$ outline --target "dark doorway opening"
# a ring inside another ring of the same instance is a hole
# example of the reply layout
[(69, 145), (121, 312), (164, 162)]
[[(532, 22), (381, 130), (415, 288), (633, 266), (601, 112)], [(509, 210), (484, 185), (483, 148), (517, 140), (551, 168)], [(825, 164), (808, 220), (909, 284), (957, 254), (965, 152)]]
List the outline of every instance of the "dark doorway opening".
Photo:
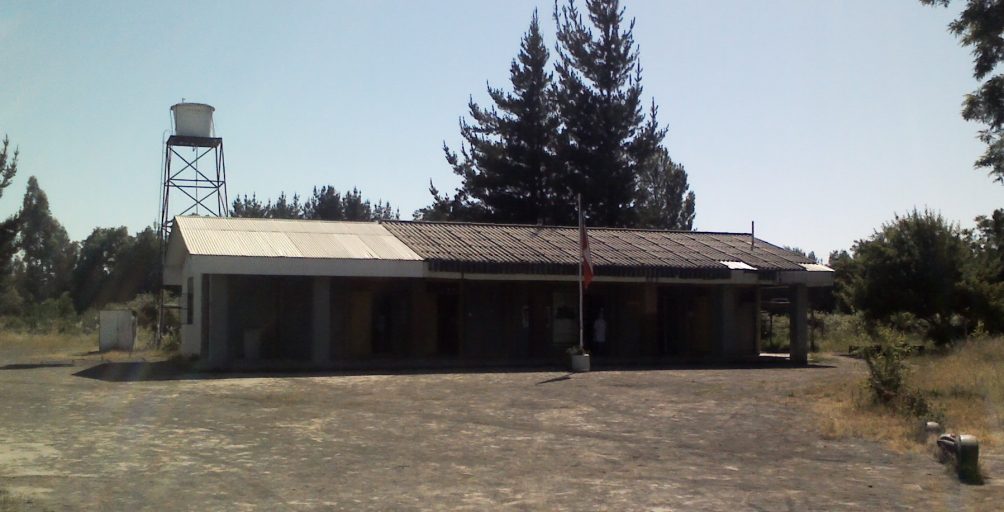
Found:
[(455, 356), (459, 354), (459, 347), (460, 343), (459, 336), (460, 307), (459, 296), (456, 294), (440, 294), (437, 299), (437, 355), (448, 356)]

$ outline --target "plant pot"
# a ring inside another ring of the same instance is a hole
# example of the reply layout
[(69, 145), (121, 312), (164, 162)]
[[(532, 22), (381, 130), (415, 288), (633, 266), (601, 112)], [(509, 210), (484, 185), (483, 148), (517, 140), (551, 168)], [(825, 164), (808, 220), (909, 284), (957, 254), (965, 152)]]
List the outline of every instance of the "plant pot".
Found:
[(589, 354), (574, 354), (570, 356), (571, 370), (574, 372), (586, 372), (590, 371), (590, 358)]

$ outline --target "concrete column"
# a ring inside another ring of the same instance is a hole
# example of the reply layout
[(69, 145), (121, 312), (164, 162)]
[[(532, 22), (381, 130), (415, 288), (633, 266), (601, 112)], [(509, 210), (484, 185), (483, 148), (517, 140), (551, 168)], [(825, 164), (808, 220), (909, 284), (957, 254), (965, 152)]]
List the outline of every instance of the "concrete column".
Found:
[(314, 277), (313, 282), (312, 315), (312, 363), (319, 365), (327, 364), (331, 358), (331, 338), (330, 277)]
[(329, 312), (329, 328), (332, 335), (329, 347), (330, 352), (328, 357), (332, 360), (338, 360), (343, 358), (346, 352), (346, 333), (348, 332), (346, 323), (345, 314), (349, 307), (349, 298), (346, 288), (344, 279), (328, 280), (331, 289), (330, 300), (331, 302)]
[(755, 290), (754, 303), (754, 342), (755, 350), (753, 355), (759, 356), (762, 348), (761, 331), (762, 333), (762, 316), (761, 314), (762, 302), (761, 290), (758, 286)]
[(808, 363), (808, 324), (807, 320), (808, 306), (808, 289), (805, 284), (792, 285), (791, 291), (789, 315), (790, 323), (790, 359), (792, 363), (804, 365)]
[(198, 286), (201, 281), (201, 275), (184, 274), (182, 290), (182, 296), (178, 299), (181, 303), (180, 318), (181, 354), (188, 356), (194, 355), (205, 359), (208, 355), (201, 352), (202, 344), (200, 322), (201, 311), (200, 307), (201, 295), (198, 290)]
[[(653, 283), (645, 283), (642, 293), (642, 308), (641, 323), (639, 331), (640, 343), (643, 354), (650, 354), (654, 355), (660, 353), (660, 341), (658, 338), (658, 287)], [(615, 339), (611, 339), (607, 342), (615, 343), (620, 340)], [(607, 320), (609, 320), (609, 312), (608, 315)]]
[(715, 353), (720, 357), (726, 359), (734, 356), (736, 351), (736, 338), (737, 332), (735, 315), (736, 311), (736, 291), (733, 286), (715, 286), (712, 297), (714, 325), (714, 341)]
[(201, 318), (202, 322), (208, 322), (209, 346), (209, 353), (208, 360), (211, 366), (218, 367), (227, 365), (230, 361), (228, 318), (229, 290), (227, 276), (223, 275), (210, 275), (208, 280), (210, 289), (201, 291), (209, 294), (209, 318)]

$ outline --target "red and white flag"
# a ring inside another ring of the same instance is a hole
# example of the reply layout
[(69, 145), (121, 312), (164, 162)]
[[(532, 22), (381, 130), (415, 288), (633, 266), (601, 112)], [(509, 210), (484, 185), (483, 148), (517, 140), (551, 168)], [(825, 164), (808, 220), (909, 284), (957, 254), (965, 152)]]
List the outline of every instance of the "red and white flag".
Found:
[(579, 224), (580, 242), (581, 276), (584, 289), (588, 287), (594, 277), (593, 269), (589, 245), (588, 234), (585, 227), (583, 214), (581, 208), (581, 194), (579, 197)]

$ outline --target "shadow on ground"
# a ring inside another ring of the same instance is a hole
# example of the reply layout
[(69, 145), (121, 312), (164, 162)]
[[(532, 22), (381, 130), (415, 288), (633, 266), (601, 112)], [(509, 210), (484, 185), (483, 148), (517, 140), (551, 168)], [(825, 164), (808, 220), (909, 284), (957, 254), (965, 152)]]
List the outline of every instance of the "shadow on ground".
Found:
[(28, 364), (8, 364), (4, 366), (0, 366), (0, 370), (20, 370), (55, 367), (68, 367), (74, 365), (71, 363), (32, 363)]
[[(555, 372), (568, 370), (562, 364), (506, 365), (482, 365), (441, 363), (437, 365), (404, 367), (399, 364), (395, 365), (370, 364), (366, 367), (350, 367), (320, 370), (301, 367), (272, 367), (240, 368), (212, 371), (201, 369), (191, 363), (174, 361), (154, 362), (107, 362), (95, 365), (73, 374), (74, 376), (112, 382), (224, 379), (275, 377), (304, 377), (451, 374)], [(592, 372), (647, 370), (703, 370), (726, 369), (770, 369), (787, 368), (820, 369), (834, 367), (821, 364), (799, 365), (777, 360), (760, 360), (754, 362), (732, 363), (661, 363), (653, 364), (627, 363), (593, 364)], [(571, 373), (567, 375), (542, 382), (547, 383), (570, 379)]]

